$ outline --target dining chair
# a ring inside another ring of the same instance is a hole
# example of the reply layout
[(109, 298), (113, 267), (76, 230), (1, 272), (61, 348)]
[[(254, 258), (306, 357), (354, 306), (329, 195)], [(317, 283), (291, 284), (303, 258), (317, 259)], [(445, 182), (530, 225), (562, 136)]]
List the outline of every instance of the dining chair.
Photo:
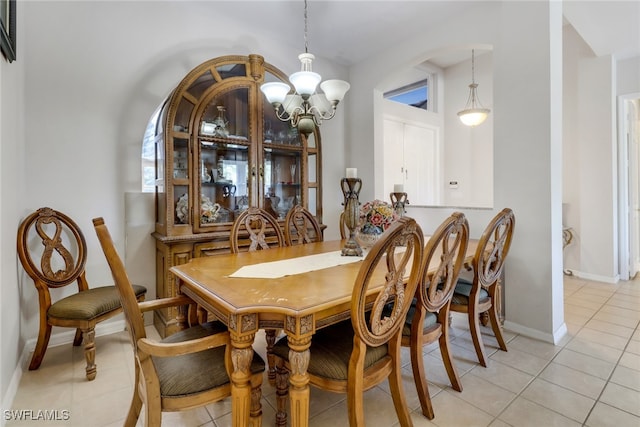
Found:
[(230, 248), (232, 253), (237, 253), (245, 249), (251, 251), (262, 249), (267, 249), (271, 246), (281, 247), (286, 244), (282, 231), (276, 219), (264, 209), (256, 207), (249, 207), (248, 209), (239, 214), (234, 222), (230, 231)]
[(480, 239), (471, 264), (473, 277), (472, 282), (461, 277), (456, 285), (451, 304), (451, 311), (467, 313), (471, 335), (476, 353), (480, 363), (483, 367), (487, 366), (487, 358), (479, 323), (481, 313), (488, 312), (492, 329), (501, 350), (507, 351), (507, 346), (502, 334), (501, 325), (498, 319), (497, 310), (500, 305), (500, 280), (503, 272), (504, 264), (510, 248), (515, 224), (515, 216), (511, 209), (505, 208), (492, 219), (485, 229)]
[[(285, 239), (277, 220), (265, 210), (257, 207), (250, 207), (237, 217), (232, 226), (230, 233), (230, 248), (232, 253), (237, 253), (246, 247), (246, 250), (250, 252), (262, 249), (267, 249), (271, 247), (281, 247), (286, 245)], [(268, 371), (268, 379), (271, 385), (275, 384), (275, 379), (276, 375), (272, 349), (279, 331), (276, 329), (266, 329), (265, 334)], [(247, 235), (249, 244), (247, 245)]]
[[(42, 207), (25, 218), (19, 226), (17, 234), (17, 251), (22, 266), (34, 283), (38, 293), (39, 309), (39, 331), (37, 341), (28, 370), (35, 370), (40, 367), (47, 349), (53, 326), (77, 329), (72, 344), (77, 347), (84, 342), (84, 351), (86, 362), (86, 378), (90, 381), (96, 378), (97, 370), (95, 359), (95, 328), (98, 323), (113, 317), (122, 311), (115, 285), (90, 288), (86, 276), (87, 246), (85, 238), (80, 228), (71, 218), (63, 213), (48, 207)], [(51, 289), (61, 289), (76, 282), (79, 290), (54, 302), (51, 293)], [(136, 300), (144, 300), (147, 289), (136, 284), (133, 289)]]
[(288, 211), (285, 219), (284, 232), (285, 241), (287, 245), (291, 246), (296, 244), (300, 244), (323, 241), (323, 235), (320, 227), (316, 219), (309, 210), (305, 209), (302, 205), (297, 205)]
[[(312, 337), (309, 352), (310, 356), (307, 371), (310, 384), (324, 390), (347, 394), (348, 417), (350, 426), (364, 426), (364, 392), (388, 379), (396, 413), (403, 427), (412, 425), (403, 391), (400, 354), (402, 327), (413, 296), (418, 285), (424, 239), (420, 227), (413, 219), (406, 217), (395, 222), (372, 247), (363, 261), (354, 284), (351, 302), (350, 319), (319, 330)], [(290, 360), (287, 337), (278, 340), (273, 349), (277, 364), (277, 405), (276, 426), (286, 426), (286, 399), (288, 394), (289, 372), (293, 369), (292, 375), (299, 382), (300, 360)], [(374, 292), (378, 296), (372, 296), (372, 288), (382, 287)]]
[(426, 243), (421, 270), (421, 275), (416, 295), (411, 304), (402, 333), (402, 345), (410, 348), (413, 375), (423, 415), (430, 419), (435, 417), (429, 393), (423, 356), (423, 346), (438, 341), (443, 362), (453, 389), (462, 392), (462, 387), (449, 346), (449, 308), (458, 277), (465, 260), (469, 237), (469, 228), (467, 218), (461, 212), (455, 212), (442, 222)]
[[(225, 325), (217, 320), (201, 324), (192, 324), (198, 318), (192, 314), (185, 317), (192, 325), (158, 341), (147, 338), (142, 313), (168, 307), (195, 307), (195, 302), (183, 295), (138, 303), (124, 265), (114, 246), (113, 241), (103, 218), (94, 218), (93, 222), (95, 230), (112, 273), (123, 307), (134, 352), (135, 366), (135, 381), (133, 396), (124, 426), (131, 427), (136, 426), (143, 404), (145, 408), (145, 426), (161, 426), (162, 412), (183, 411), (206, 405), (231, 396), (231, 387), (229, 373), (231, 369), (230, 335)], [(252, 396), (250, 416), (254, 425), (260, 425), (261, 415), (261, 387), (265, 364), (256, 352), (250, 365)]]

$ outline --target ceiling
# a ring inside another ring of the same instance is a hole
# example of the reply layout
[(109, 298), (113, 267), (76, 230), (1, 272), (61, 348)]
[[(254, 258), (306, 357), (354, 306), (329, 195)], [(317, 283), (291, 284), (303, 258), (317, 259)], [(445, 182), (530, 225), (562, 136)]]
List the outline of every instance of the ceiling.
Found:
[[(426, 27), (438, 25), (448, 18), (469, 8), (482, 7), (484, 1), (438, 0), (308, 0), (308, 47), (310, 52), (347, 66), (358, 62), (380, 50), (390, 48)], [(631, 0), (614, 1), (564, 0), (563, 8), (566, 21), (570, 22), (598, 56), (609, 54), (622, 58), (640, 55), (640, 2)], [(264, 34), (292, 47), (299, 45), (300, 51), (304, 51), (304, 2), (300, 0), (265, 0), (257, 1), (237, 0), (221, 2), (217, 1), (208, 3), (235, 15), (236, 11), (244, 21)], [(469, 58), (468, 51), (454, 56), (435, 58), (430, 61), (443, 68)]]

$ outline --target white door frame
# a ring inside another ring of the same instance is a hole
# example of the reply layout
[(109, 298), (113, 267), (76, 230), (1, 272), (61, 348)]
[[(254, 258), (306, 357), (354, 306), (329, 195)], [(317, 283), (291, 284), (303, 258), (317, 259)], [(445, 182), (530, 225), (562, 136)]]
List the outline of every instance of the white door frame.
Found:
[[(619, 237), (618, 241), (619, 249), (619, 267), (621, 280), (628, 280), (635, 275), (639, 268), (636, 262), (639, 255), (636, 251), (638, 246), (634, 240), (639, 238), (639, 233), (636, 212), (639, 194), (631, 194), (631, 190), (637, 190), (639, 183), (631, 184), (631, 178), (638, 175), (639, 166), (637, 155), (632, 157), (633, 153), (638, 153), (629, 146), (640, 138), (637, 134), (640, 130), (637, 125), (630, 123), (629, 114), (635, 110), (629, 107), (628, 101), (640, 99), (640, 93), (632, 93), (618, 97), (618, 186), (618, 203)], [(640, 115), (640, 110), (635, 112)]]

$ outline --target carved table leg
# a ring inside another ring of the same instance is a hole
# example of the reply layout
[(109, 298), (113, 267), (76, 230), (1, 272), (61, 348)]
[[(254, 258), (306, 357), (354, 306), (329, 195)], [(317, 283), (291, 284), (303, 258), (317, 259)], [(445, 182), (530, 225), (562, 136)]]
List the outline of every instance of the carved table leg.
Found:
[(297, 339), (289, 336), (289, 362), (291, 370), (289, 379), (290, 385), (290, 389), (291, 427), (307, 427), (309, 418), (309, 399), (310, 393), (309, 384), (309, 378), (307, 370), (309, 364), (310, 356), (309, 348), (311, 341), (311, 336)]
[(229, 328), (232, 348), (231, 351), (231, 361), (233, 369), (231, 376), (232, 427), (245, 427), (258, 424), (260, 423), (260, 417), (250, 421), (250, 413), (257, 414), (261, 412), (261, 408), (256, 408), (256, 403), (252, 404), (251, 364), (253, 357), (253, 350), (252, 346), (257, 328), (257, 316), (254, 314), (230, 315)]
[(250, 367), (253, 356), (253, 349), (250, 342), (247, 342), (246, 336), (238, 341), (238, 337), (231, 333), (232, 345), (231, 356), (233, 367), (233, 371), (231, 376), (232, 386), (232, 425), (235, 427), (244, 427), (249, 425), (249, 414), (251, 406), (251, 396)]

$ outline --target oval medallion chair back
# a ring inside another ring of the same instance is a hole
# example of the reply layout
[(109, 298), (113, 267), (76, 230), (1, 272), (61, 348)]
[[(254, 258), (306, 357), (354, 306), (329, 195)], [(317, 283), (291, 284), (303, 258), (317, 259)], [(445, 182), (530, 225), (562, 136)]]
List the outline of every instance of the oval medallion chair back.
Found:
[(469, 229), (467, 220), (462, 213), (456, 212), (443, 221), (426, 243), (421, 269), (421, 279), (413, 302), (409, 311), (402, 335), (402, 345), (410, 347), (413, 374), (423, 414), (431, 420), (435, 417), (429, 394), (424, 363), (423, 346), (438, 340), (442, 359), (453, 388), (458, 391), (463, 391), (449, 348), (449, 307), (459, 274), (465, 260), (469, 238)]
[(323, 241), (323, 235), (319, 225), (315, 217), (306, 209), (302, 205), (297, 205), (289, 210), (286, 216), (284, 230), (285, 241), (287, 245), (291, 245), (317, 242)]
[(452, 311), (467, 313), (470, 331), (476, 353), (482, 366), (487, 367), (487, 357), (480, 329), (480, 314), (487, 312), (496, 339), (501, 350), (507, 351), (507, 346), (502, 334), (501, 325), (498, 318), (498, 310), (501, 304), (500, 286), (499, 282), (502, 276), (505, 261), (509, 251), (515, 226), (515, 216), (511, 209), (505, 208), (494, 217), (485, 229), (480, 239), (471, 265), (473, 278), (471, 282), (462, 278), (458, 280), (453, 297), (451, 307)]
[[(373, 246), (363, 261), (353, 287), (350, 319), (316, 331), (311, 340), (307, 370), (310, 384), (325, 390), (347, 394), (348, 418), (351, 427), (365, 426), (364, 392), (388, 379), (395, 410), (402, 427), (412, 426), (402, 385), (400, 352), (402, 327), (412, 299), (418, 285), (424, 240), (420, 227), (413, 219), (406, 217), (394, 223)], [(291, 360), (287, 338), (281, 338), (274, 347), (274, 353), (277, 359), (277, 409), (276, 426), (286, 426), (286, 399), (289, 382), (286, 377), (291, 373), (291, 384), (299, 383), (300, 360), (298, 356)]]
[(252, 251), (272, 247), (280, 247), (285, 245), (285, 240), (281, 229), (276, 219), (265, 210), (257, 207), (250, 207), (244, 211), (235, 219), (230, 232), (230, 249), (232, 253), (237, 253), (246, 247), (248, 251)]
[[(75, 328), (76, 332), (72, 345), (79, 346), (84, 340), (86, 365), (86, 379), (93, 380), (96, 376), (97, 370), (95, 362), (95, 326), (100, 322), (108, 319), (122, 312), (119, 297), (114, 285), (89, 288), (85, 272), (87, 257), (87, 247), (84, 235), (76, 223), (67, 215), (48, 207), (43, 207), (32, 213), (23, 220), (18, 229), (17, 238), (17, 252), (23, 268), (33, 281), (38, 292), (39, 306), (39, 332), (36, 346), (29, 366), (30, 370), (38, 369), (45, 355), (53, 326)], [(49, 288), (63, 288), (75, 282), (79, 291), (54, 302), (53, 303)], [(134, 286), (135, 299), (143, 300), (147, 290), (142, 286)]]
[[(137, 303), (124, 265), (117, 252), (110, 234), (102, 218), (95, 218), (93, 222), (95, 230), (112, 273), (121, 299), (131, 339), (135, 362), (135, 382), (132, 401), (124, 423), (125, 427), (136, 427), (143, 404), (145, 408), (145, 427), (156, 427), (161, 425), (163, 412), (188, 410), (227, 398), (232, 394), (229, 373), (231, 363), (229, 333), (225, 325), (217, 321), (200, 324), (193, 324), (159, 341), (147, 338), (142, 312), (171, 307), (192, 307), (191, 313), (195, 313), (195, 302), (184, 295)], [(265, 364), (256, 353), (249, 368), (251, 372), (252, 399), (250, 413), (252, 425), (259, 425), (261, 417), (260, 393)], [(191, 315), (177, 321), (197, 322), (197, 316)]]

